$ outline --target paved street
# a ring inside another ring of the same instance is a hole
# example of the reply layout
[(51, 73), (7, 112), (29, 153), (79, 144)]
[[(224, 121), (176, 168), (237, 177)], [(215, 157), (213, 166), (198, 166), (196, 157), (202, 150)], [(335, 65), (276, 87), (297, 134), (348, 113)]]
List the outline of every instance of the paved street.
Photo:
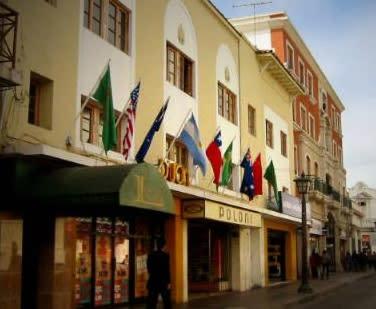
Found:
[[(374, 293), (376, 286), (376, 274), (372, 272), (366, 273), (341, 273), (333, 274), (329, 280), (315, 280), (311, 282), (314, 292), (312, 295), (301, 295), (297, 293), (299, 282), (270, 288), (257, 289), (241, 293), (232, 293), (193, 300), (188, 304), (177, 306), (178, 309), (205, 308), (240, 309), (246, 308), (259, 309), (268, 309), (291, 308), (295, 309), (306, 308), (335, 308), (336, 305), (341, 305), (337, 308), (354, 308), (358, 307), (363, 309), (368, 308), (376, 308), (376, 293)], [(297, 305), (299, 303), (303, 304)]]
[(350, 309), (355, 308), (370, 309), (376, 308), (376, 277), (372, 277), (363, 279), (353, 283), (337, 289), (325, 295), (319, 297), (313, 301), (305, 304), (293, 306), (289, 307), (291, 308), (298, 309), (302, 308), (307, 309), (314, 309), (318, 308), (322, 309), (331, 308), (348, 308)]

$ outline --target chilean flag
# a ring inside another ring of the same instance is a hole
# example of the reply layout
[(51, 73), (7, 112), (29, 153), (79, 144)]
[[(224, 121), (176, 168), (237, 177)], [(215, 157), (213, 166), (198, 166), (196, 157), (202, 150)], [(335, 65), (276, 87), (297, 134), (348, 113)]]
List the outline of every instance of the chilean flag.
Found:
[(221, 133), (221, 131), (219, 131), (212, 142), (209, 145), (206, 150), (206, 155), (210, 162), (213, 170), (214, 175), (214, 179), (213, 182), (217, 185), (217, 189), (218, 188), (220, 181), (221, 169), (223, 162), (221, 153), (220, 148), (222, 144)]

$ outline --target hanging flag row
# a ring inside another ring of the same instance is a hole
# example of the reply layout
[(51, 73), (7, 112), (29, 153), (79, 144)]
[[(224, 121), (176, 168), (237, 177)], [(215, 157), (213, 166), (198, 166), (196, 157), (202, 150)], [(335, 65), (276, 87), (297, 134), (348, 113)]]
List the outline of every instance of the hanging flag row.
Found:
[[(116, 128), (124, 114), (126, 115), (126, 121), (125, 132), (123, 140), (123, 154), (126, 161), (128, 160), (134, 137), (137, 105), (139, 96), (141, 83), (139, 82), (132, 91), (129, 99), (123, 111), (116, 122), (112, 96), (110, 66), (109, 62), (81, 108), (81, 113), (90, 98), (94, 98), (103, 107), (104, 115), (102, 138), (104, 149), (106, 153), (117, 145), (117, 132)], [(214, 176), (213, 183), (215, 183), (218, 191), (218, 186), (227, 186), (231, 180), (233, 167), (232, 160), (233, 139), (224, 153), (223, 159), (221, 152), (222, 141), (221, 130), (216, 134), (213, 141), (207, 147), (205, 153), (202, 151), (201, 142), (198, 126), (193, 114), (190, 110), (172, 144), (166, 155), (167, 157), (178, 137), (184, 143), (193, 159), (193, 164), (199, 167), (204, 175), (206, 174), (206, 161), (205, 154), (211, 164)], [(260, 153), (252, 164), (251, 154), (250, 149), (248, 149), (240, 165), (244, 170), (240, 192), (247, 195), (251, 201), (255, 195), (262, 195), (262, 171), (261, 158)], [(138, 163), (143, 162), (152, 142), (155, 133), (158, 132), (163, 121), (169, 102), (169, 97), (161, 108), (138, 151), (135, 158)], [(278, 204), (278, 195), (277, 182), (273, 162), (272, 160), (265, 171), (264, 178), (270, 183), (273, 188), (275, 199)]]

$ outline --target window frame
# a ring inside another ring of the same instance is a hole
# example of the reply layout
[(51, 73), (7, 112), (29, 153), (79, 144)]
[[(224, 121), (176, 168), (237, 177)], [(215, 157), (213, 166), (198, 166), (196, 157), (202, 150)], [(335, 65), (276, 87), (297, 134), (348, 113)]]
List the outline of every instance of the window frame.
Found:
[(285, 157), (287, 158), (287, 134), (281, 130), (280, 132), (281, 148), (281, 154)]
[[(314, 99), (314, 95), (313, 90), (314, 92), (313, 88), (314, 90), (313, 82), (314, 84), (313, 79), (313, 75), (309, 69), (308, 68), (306, 69), (307, 73), (306, 86), (307, 88), (309, 97), (313, 100)], [(309, 84), (309, 79), (312, 82), (310, 83)]]
[[(291, 43), (287, 40), (286, 41), (286, 58), (287, 68), (292, 71), (295, 71), (295, 51)], [(289, 55), (289, 48), (291, 49), (292, 53), (292, 63), (291, 61), (292, 66), (290, 68)]]
[[(305, 68), (305, 64), (301, 57), (298, 56), (298, 70), (299, 82), (304, 88), (306, 87)], [(301, 64), (302, 66), (302, 72), (301, 69)]]
[[(89, 100), (84, 109), (90, 110), (91, 116), (90, 120), (90, 124), (89, 141), (82, 141), (82, 130), (83, 112), (80, 116), (80, 141), (83, 143), (87, 143), (98, 147), (103, 148), (101, 137), (102, 132), (99, 131), (100, 126), (101, 116), (103, 113), (103, 107), (94, 100)], [(109, 149), (112, 151), (119, 153), (121, 153), (123, 148), (122, 144), (123, 130), (125, 124), (126, 116), (124, 113), (116, 128), (117, 134), (117, 144), (115, 149)], [(121, 113), (115, 110), (115, 122), (117, 122), (118, 118), (121, 114)], [(81, 95), (81, 105), (85, 100), (87, 96)]]
[(256, 110), (252, 105), (248, 104), (248, 131), (251, 135), (256, 136)]
[[(166, 41), (166, 81), (170, 83), (188, 95), (194, 98), (194, 74), (195, 62), (183, 52), (171, 43), (168, 41)], [(173, 71), (174, 72), (170, 72), (169, 62), (170, 64), (169, 51), (171, 51), (174, 55), (174, 62)], [(168, 77), (173, 73), (173, 81)]]
[(335, 108), (332, 104), (331, 109), (331, 121), (333, 129), (336, 129), (336, 113), (335, 115), (336, 111)]
[[(307, 112), (306, 107), (302, 104), (301, 103), (300, 110), (300, 116), (301, 128), (305, 131), (307, 132), (308, 128), (307, 127)], [(302, 111), (303, 109), (304, 111), (304, 113)], [(304, 115), (304, 117), (303, 117), (303, 113)], [(303, 122), (303, 118), (304, 118), (304, 120)]]
[(271, 148), (273, 149), (274, 148), (274, 144), (273, 127), (273, 123), (267, 119), (265, 119), (266, 131), (266, 145)]
[[(95, 3), (93, 2), (96, 0), (83, 0), (88, 2), (88, 11), (85, 11), (85, 2), (83, 12), (84, 18), (83, 26), (92, 32), (99, 36), (105, 40), (110, 44), (130, 56), (131, 25), (131, 21), (132, 13), (130, 9), (118, 0), (101, 0), (100, 13), (100, 21), (96, 20), (93, 13)], [(115, 7), (114, 34), (115, 35), (114, 42), (110, 42), (109, 36), (110, 22), (109, 24), (110, 14), (110, 7), (112, 5)], [(99, 24), (100, 34), (94, 31), (93, 23), (93, 19), (100, 23)], [(120, 28), (119, 24), (121, 24), (121, 14), (124, 14), (125, 20), (124, 29)], [(124, 31), (124, 49), (122, 46), (121, 35), (123, 29)], [(87, 25), (85, 22), (85, 14), (87, 17)]]
[[(189, 153), (187, 147), (179, 139), (175, 139), (173, 147), (167, 157), (168, 160), (183, 166), (183, 167), (188, 168), (189, 162)], [(166, 155), (174, 139), (174, 137), (170, 135), (166, 135)], [(182, 162), (182, 157), (185, 157), (185, 162)], [(178, 158), (176, 159), (178, 160), (174, 160), (174, 157)], [(176, 155), (175, 153), (176, 150)]]
[(315, 139), (315, 120), (314, 116), (310, 113), (308, 113), (308, 125), (309, 129), (308, 132), (311, 138)]
[(295, 175), (298, 175), (299, 173), (299, 158), (298, 149), (297, 145), (294, 145), (294, 167)]
[[(220, 101), (220, 99), (219, 94), (217, 98), (218, 114), (222, 117), (235, 125), (237, 125), (238, 121), (237, 120), (237, 96), (228, 88), (222, 83), (219, 80), (217, 84), (218, 90), (218, 94), (222, 92), (222, 101)], [(220, 106), (222, 106), (221, 110)]]

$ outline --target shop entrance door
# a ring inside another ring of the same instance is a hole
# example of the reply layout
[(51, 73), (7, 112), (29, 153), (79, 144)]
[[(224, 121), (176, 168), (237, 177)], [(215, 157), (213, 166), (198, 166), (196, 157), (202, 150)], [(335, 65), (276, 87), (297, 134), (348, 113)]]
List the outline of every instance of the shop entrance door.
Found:
[(269, 281), (270, 283), (282, 281), (286, 281), (286, 270), (285, 243), (286, 233), (284, 232), (272, 230), (268, 230), (268, 267)]
[(188, 287), (190, 293), (216, 292), (225, 291), (230, 289), (230, 233), (227, 225), (223, 224), (212, 224), (205, 222), (189, 222), (188, 235), (188, 277), (189, 283)]

